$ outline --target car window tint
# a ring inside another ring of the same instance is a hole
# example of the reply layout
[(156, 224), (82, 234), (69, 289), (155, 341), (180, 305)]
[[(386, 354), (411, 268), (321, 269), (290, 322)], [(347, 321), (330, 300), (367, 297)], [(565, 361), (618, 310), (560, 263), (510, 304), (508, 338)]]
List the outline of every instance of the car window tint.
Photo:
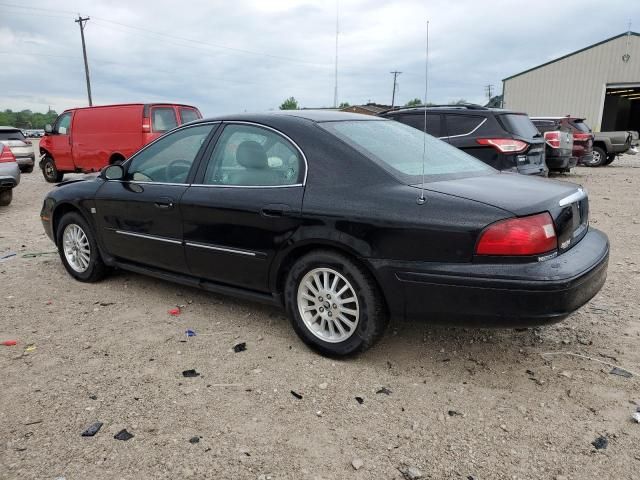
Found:
[(0, 140), (22, 140), (25, 138), (23, 134), (20, 130), (0, 130)]
[(187, 108), (181, 107), (180, 110), (181, 121), (183, 124), (189, 122), (194, 121), (200, 118), (196, 110), (195, 110), (191, 108)]
[(590, 128), (584, 121), (580, 120), (573, 120), (575, 121), (571, 122), (576, 129), (582, 132), (588, 133), (592, 132)]
[[(424, 113), (420, 114), (411, 114), (401, 115), (397, 118), (400, 122), (418, 129), (420, 130), (424, 130)], [(439, 114), (427, 114), (427, 133), (438, 138), (442, 136), (441, 122)]]
[(171, 107), (154, 107), (152, 110), (152, 127), (154, 132), (162, 132), (170, 130), (176, 127), (177, 123), (174, 109)]
[(446, 115), (447, 132), (448, 136), (467, 135), (474, 131), (484, 119), (483, 117), (462, 115)]
[(59, 117), (57, 121), (55, 130), (58, 134), (67, 135), (71, 133), (70, 127), (71, 125), (71, 113), (65, 113)]
[(201, 125), (179, 130), (160, 139), (133, 157), (128, 167), (128, 178), (135, 181), (174, 183), (185, 183), (192, 165), (199, 151), (211, 130), (213, 125)]
[(444, 175), (451, 176), (466, 176), (494, 172), (492, 168), (482, 162), (445, 142), (425, 134), (419, 130), (397, 122), (381, 120), (377, 121), (353, 121), (325, 122), (320, 125), (353, 147), (392, 174), (411, 184), (421, 182), (424, 155), (424, 172), (427, 180), (435, 180)]
[(531, 138), (535, 136), (539, 135), (539, 131), (532, 122), (530, 118), (525, 114), (504, 114), (498, 116), (499, 121), (500, 121), (505, 129), (512, 134), (527, 138)]
[(304, 170), (304, 164), (299, 152), (290, 142), (280, 135), (272, 131), (259, 127), (247, 125), (227, 125), (220, 137), (208, 163), (203, 182), (210, 185), (263, 186), (291, 185), (301, 183)]

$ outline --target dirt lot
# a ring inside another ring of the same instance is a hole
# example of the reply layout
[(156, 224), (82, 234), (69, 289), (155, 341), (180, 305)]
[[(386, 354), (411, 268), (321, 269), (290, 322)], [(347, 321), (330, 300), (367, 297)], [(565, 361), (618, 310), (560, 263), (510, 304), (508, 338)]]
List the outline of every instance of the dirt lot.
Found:
[[(579, 168), (565, 179), (585, 185), (591, 194), (591, 224), (609, 234), (612, 246), (608, 281), (598, 297), (570, 318), (552, 327), (522, 331), (445, 329), (393, 321), (383, 341), (361, 357), (342, 362), (324, 359), (299, 342), (281, 311), (120, 271), (99, 284), (81, 284), (69, 278), (55, 253), (25, 259), (24, 254), (56, 250), (43, 232), (38, 216), (43, 196), (50, 188), (38, 171), (24, 176), (10, 207), (0, 209), (0, 257), (14, 251), (17, 255), (0, 262), (0, 340), (18, 339), (17, 347), (0, 347), (0, 479), (90, 479), (184, 478), (287, 479), (404, 478), (399, 469), (414, 467), (431, 479), (637, 479), (640, 468), (640, 426), (630, 418), (640, 403), (639, 375), (627, 378), (609, 373), (612, 367), (591, 360), (563, 355), (542, 357), (544, 352), (574, 352), (640, 372), (640, 311), (637, 303), (640, 292), (640, 158), (628, 157), (599, 170)], [(96, 420), (105, 424), (95, 437), (80, 437), (81, 432)], [(135, 436), (129, 441), (117, 441), (113, 435), (125, 428)], [(608, 438), (608, 448), (596, 450), (591, 443), (599, 436)], [(181, 371), (194, 368), (201, 376), (184, 379)], [(244, 340), (248, 350), (236, 354), (231, 347)], [(180, 317), (166, 312), (177, 305), (184, 305)], [(193, 328), (198, 335), (187, 339), (184, 330)], [(358, 471), (351, 464), (355, 458), (364, 464)]]

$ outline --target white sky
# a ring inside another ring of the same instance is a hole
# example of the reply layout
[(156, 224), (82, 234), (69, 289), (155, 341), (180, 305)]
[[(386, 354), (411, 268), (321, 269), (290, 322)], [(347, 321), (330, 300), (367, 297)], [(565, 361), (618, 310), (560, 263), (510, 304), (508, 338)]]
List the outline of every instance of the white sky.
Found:
[[(58, 111), (87, 104), (79, 29), (73, 20), (78, 13), (92, 17), (85, 28), (94, 104), (118, 103), (136, 101), (177, 101), (197, 105), (205, 115), (276, 109), (285, 98), (293, 95), (303, 107), (333, 106), (336, 1), (298, 0), (170, 1), (166, 0), (106, 1), (92, 0), (0, 2), (0, 109), (46, 111), (49, 105)], [(633, 30), (640, 31), (640, 2), (636, 0), (567, 0), (563, 1), (443, 0), (339, 0), (340, 22), (339, 53), (339, 101), (391, 103), (392, 70), (401, 70), (396, 105), (424, 95), (425, 20), (430, 22), (429, 102), (444, 103), (461, 99), (485, 104), (484, 86), (492, 83), (500, 94), (502, 78), (626, 31), (629, 20)]]

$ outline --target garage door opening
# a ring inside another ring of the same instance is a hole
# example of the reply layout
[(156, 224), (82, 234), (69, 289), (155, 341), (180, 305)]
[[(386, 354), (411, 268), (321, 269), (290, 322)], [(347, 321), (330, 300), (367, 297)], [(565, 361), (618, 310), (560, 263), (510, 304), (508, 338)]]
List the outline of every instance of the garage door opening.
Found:
[(604, 104), (601, 126), (600, 131), (612, 131), (631, 130), (640, 131), (640, 84), (632, 84), (623, 86), (607, 86)]

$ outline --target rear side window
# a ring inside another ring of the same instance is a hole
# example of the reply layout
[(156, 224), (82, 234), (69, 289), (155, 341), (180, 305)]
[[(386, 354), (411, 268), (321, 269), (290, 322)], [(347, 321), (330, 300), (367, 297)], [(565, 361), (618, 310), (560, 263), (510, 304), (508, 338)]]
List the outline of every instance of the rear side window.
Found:
[(484, 118), (478, 116), (456, 115), (446, 115), (447, 132), (449, 137), (456, 136), (461, 136), (468, 135), (474, 131), (483, 122)]
[(539, 135), (539, 131), (532, 122), (530, 118), (525, 114), (504, 114), (497, 117), (499, 119), (506, 131), (515, 135), (527, 138), (531, 138)]
[(200, 118), (197, 111), (196, 110), (191, 108), (181, 107), (180, 110), (181, 122), (182, 124), (197, 120)]
[[(400, 122), (418, 129), (420, 130), (424, 130), (424, 114), (407, 114), (394, 117)], [(427, 114), (427, 133), (435, 137), (439, 137), (443, 136), (441, 126), (441, 116), (438, 114)]]
[(581, 120), (575, 120), (571, 122), (574, 127), (581, 132), (590, 133), (591, 131), (590, 127), (583, 121)]
[(20, 130), (0, 130), (0, 140), (22, 140), (25, 138), (23, 134)]
[(152, 118), (152, 127), (154, 132), (164, 132), (172, 129), (176, 127), (177, 123), (174, 109), (171, 107), (154, 107), (151, 112)]
[(531, 120), (540, 132), (545, 132), (555, 130), (559, 128), (559, 126), (555, 121), (549, 120)]

